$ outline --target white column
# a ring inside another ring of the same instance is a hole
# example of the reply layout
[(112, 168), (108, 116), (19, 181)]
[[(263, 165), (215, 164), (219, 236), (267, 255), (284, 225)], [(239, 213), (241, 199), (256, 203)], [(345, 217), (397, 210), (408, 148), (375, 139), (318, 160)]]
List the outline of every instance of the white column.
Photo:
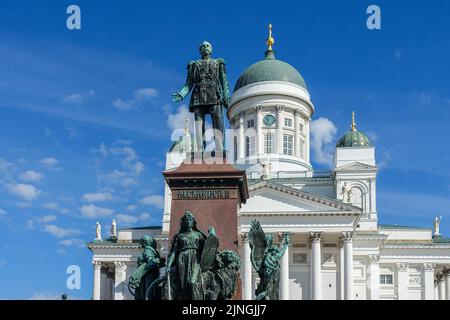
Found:
[(245, 137), (244, 132), (245, 134), (244, 123), (244, 113), (240, 113), (239, 116), (239, 126), (238, 139), (238, 143), (237, 158), (240, 159), (244, 158), (245, 156)]
[(408, 263), (397, 263), (397, 288), (398, 300), (407, 300), (408, 298), (408, 285), (409, 281), (408, 276), (408, 267), (409, 267)]
[(300, 137), (299, 122), (300, 114), (298, 110), (297, 109), (294, 113), (294, 141), (295, 145), (294, 148), (294, 153), (296, 157), (300, 157)]
[(439, 300), (446, 300), (445, 283), (445, 276), (442, 274), (440, 274), (438, 280), (439, 278)]
[(93, 300), (100, 300), (101, 286), (101, 262), (99, 261), (93, 261), (94, 272), (94, 276), (93, 295)]
[(262, 125), (262, 106), (257, 106), (256, 108), (255, 106), (256, 112), (256, 154), (260, 154), (263, 153), (263, 144)]
[(107, 285), (107, 276), (105, 270), (101, 270), (101, 285), (100, 300), (106, 300), (106, 296), (107, 292), (106, 293)]
[[(280, 300), (289, 300), (289, 249), (289, 245), (288, 245), (284, 254), (281, 259), (280, 264)], [(279, 236), (283, 246), (284, 242), (285, 236), (289, 237), (289, 234), (284, 233), (280, 233)]]
[(450, 269), (444, 268), (445, 286), (445, 292), (446, 300), (450, 300)]
[(277, 131), (276, 138), (277, 139), (276, 146), (276, 152), (279, 154), (283, 154), (283, 132), (282, 113), (283, 107), (279, 105), (276, 106), (277, 118), (277, 128), (276, 133)]
[(305, 120), (305, 137), (306, 135), (305, 142), (305, 159), (309, 164), (310, 160), (310, 118), (309, 118)]
[(369, 255), (369, 259), (370, 265), (369, 263), (370, 283), (370, 299), (373, 300), (379, 300), (380, 298), (380, 276), (379, 259), (379, 255)]
[(242, 284), (243, 300), (252, 300), (252, 274), (251, 255), (251, 251), (248, 237), (248, 233), (243, 233), (241, 236), (243, 244), (243, 279)]
[(125, 262), (121, 261), (116, 261), (115, 263), (114, 261), (115, 267), (115, 281), (114, 300), (123, 300), (125, 296), (124, 292), (126, 285), (125, 280), (126, 282), (126, 266)]
[(344, 296), (345, 300), (353, 300), (353, 247), (352, 242), (353, 232), (343, 232), (344, 252)]
[(434, 286), (434, 300), (439, 300), (439, 294), (438, 283), (435, 279)]
[(344, 260), (345, 260), (344, 255), (344, 246), (342, 242), (339, 242), (340, 260), (340, 268), (339, 272), (340, 276), (339, 275), (340, 285), (340, 300), (344, 300), (344, 271), (345, 267)]
[(311, 300), (321, 300), (322, 297), (321, 292), (322, 287), (321, 280), (322, 275), (321, 266), (321, 242), (322, 232), (315, 232), (310, 234), (311, 244), (311, 271), (312, 275), (311, 278), (312, 282), (311, 287)]
[(105, 299), (108, 300), (112, 300), (112, 290), (113, 280), (111, 276), (107, 276), (106, 283), (106, 295)]
[[(432, 300), (436, 299), (435, 292), (434, 275), (434, 271), (435, 265), (431, 263), (425, 263), (423, 266), (423, 274), (424, 288), (423, 297), (422, 295), (423, 300)], [(437, 291), (437, 286), (436, 289)]]

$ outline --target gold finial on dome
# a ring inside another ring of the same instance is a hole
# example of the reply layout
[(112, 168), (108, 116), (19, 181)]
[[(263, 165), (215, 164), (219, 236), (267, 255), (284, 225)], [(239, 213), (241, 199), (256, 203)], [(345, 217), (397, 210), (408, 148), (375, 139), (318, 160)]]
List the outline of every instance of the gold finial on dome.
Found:
[(355, 117), (355, 113), (356, 112), (352, 111), (352, 119), (351, 130), (353, 131), (357, 131), (356, 128)]
[(269, 24), (268, 29), (269, 27), (269, 35), (266, 42), (268, 46), (268, 51), (272, 51), (272, 45), (273, 45), (275, 41), (273, 37), (272, 36), (272, 24)]

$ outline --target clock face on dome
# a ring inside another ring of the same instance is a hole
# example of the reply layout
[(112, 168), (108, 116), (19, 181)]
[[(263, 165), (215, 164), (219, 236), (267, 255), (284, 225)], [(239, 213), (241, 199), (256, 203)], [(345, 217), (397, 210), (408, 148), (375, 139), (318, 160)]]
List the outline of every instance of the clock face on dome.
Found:
[(276, 120), (274, 116), (270, 114), (265, 116), (264, 115), (263, 121), (266, 126), (271, 126), (275, 124)]

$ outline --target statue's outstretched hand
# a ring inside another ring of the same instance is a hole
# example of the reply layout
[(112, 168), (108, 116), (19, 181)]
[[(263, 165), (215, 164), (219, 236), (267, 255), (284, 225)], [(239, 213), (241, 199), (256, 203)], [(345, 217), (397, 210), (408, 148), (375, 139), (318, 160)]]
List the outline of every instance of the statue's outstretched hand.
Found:
[(185, 98), (178, 92), (176, 92), (172, 94), (172, 101), (175, 102), (179, 102), (183, 100)]

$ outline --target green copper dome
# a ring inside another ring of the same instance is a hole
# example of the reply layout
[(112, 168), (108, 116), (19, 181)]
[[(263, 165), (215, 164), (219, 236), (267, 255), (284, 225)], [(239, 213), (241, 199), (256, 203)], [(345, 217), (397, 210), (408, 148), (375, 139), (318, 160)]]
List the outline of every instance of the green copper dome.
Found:
[(243, 87), (254, 83), (266, 81), (280, 81), (294, 83), (306, 89), (306, 84), (303, 78), (300, 74), (294, 67), (287, 63), (276, 59), (274, 51), (268, 49), (265, 59), (255, 63), (249, 67), (242, 73), (237, 82), (234, 89), (234, 92)]
[(345, 134), (342, 138), (339, 139), (336, 145), (336, 147), (368, 147), (372, 146), (372, 145), (369, 139), (365, 134), (361, 132), (356, 129), (355, 116), (355, 112), (352, 112), (352, 117), (351, 130)]
[(363, 133), (359, 131), (355, 130), (356, 131), (350, 131), (346, 133), (343, 137), (338, 140), (336, 147), (368, 147), (372, 146), (372, 145), (368, 137)]

